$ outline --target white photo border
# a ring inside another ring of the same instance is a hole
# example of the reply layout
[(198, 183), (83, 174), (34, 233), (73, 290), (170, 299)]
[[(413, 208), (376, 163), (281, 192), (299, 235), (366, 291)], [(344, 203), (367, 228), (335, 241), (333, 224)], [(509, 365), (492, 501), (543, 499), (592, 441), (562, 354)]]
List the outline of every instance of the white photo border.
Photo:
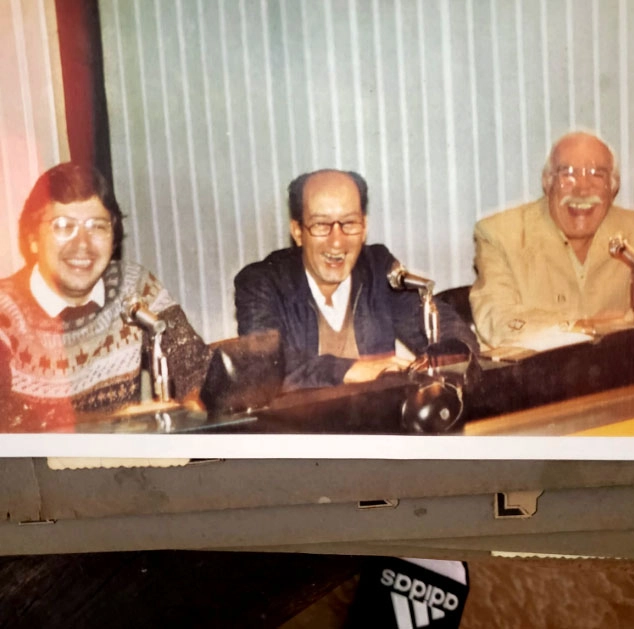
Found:
[(634, 460), (634, 437), (583, 437), (499, 436), (495, 437), (370, 435), (309, 434), (305, 435), (274, 434), (206, 435), (80, 435), (39, 434), (3, 434), (0, 443), (0, 457), (80, 457), (158, 459), (340, 459), (416, 460)]

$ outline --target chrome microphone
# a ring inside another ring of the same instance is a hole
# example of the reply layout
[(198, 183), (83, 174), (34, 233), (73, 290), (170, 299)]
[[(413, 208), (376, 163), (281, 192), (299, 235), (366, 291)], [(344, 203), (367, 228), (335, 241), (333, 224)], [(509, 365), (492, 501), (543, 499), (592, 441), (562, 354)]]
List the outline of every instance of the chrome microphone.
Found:
[(138, 296), (134, 295), (123, 301), (121, 316), (126, 323), (137, 325), (145, 329), (154, 334), (162, 334), (166, 329), (166, 325), (165, 321), (161, 319), (144, 304)]
[(608, 246), (610, 255), (611, 255), (622, 260), (634, 270), (634, 249), (621, 234), (617, 234), (611, 238), (610, 238)]
[(396, 261), (387, 276), (388, 281), (391, 287), (397, 290), (406, 290), (410, 289), (422, 291), (432, 295), (435, 284), (433, 280), (410, 273), (400, 262)]

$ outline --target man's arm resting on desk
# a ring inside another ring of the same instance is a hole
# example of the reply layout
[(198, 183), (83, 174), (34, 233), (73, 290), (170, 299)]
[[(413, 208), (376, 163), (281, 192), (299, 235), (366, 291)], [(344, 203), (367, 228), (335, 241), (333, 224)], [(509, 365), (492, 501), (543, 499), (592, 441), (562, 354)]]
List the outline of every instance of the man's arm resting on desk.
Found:
[(523, 304), (516, 278), (512, 271), (503, 247), (482, 225), (478, 224), (475, 230), (476, 253), (475, 262), (477, 276), (470, 293), (470, 301), (475, 325), (482, 340), (493, 347), (522, 345), (522, 339), (532, 337), (544, 329), (555, 326), (565, 329), (568, 325), (562, 313), (543, 309), (530, 308)]
[(362, 358), (354, 362), (346, 373), (343, 380), (344, 383), (357, 383), (370, 381), (375, 379), (384, 373), (392, 371), (399, 371), (407, 368), (410, 363), (408, 360), (394, 356), (374, 358)]
[[(180, 401), (191, 401), (196, 398), (204, 381), (209, 363), (213, 352), (191, 326), (184, 312), (180, 306), (174, 305), (169, 307), (160, 313), (160, 318), (166, 322), (166, 329), (162, 336), (161, 348), (167, 359), (170, 380), (173, 384), (175, 398)], [(149, 355), (149, 344), (145, 349), (144, 355)], [(149, 339), (145, 338), (147, 344)]]

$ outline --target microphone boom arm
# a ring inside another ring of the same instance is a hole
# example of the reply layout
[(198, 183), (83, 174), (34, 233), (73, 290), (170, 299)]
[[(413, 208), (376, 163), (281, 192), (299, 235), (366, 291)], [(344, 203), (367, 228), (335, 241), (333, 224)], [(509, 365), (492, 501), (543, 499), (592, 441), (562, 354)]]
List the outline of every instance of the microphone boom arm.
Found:
[(611, 256), (622, 261), (629, 266), (631, 274), (630, 275), (630, 306), (633, 311), (634, 309), (634, 250), (627, 240), (621, 234), (617, 234), (609, 239), (608, 249)]

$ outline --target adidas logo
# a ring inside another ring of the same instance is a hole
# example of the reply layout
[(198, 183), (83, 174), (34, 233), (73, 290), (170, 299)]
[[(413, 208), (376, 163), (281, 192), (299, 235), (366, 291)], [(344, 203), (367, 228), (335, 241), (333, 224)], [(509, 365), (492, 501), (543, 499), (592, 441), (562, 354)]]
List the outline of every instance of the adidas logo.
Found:
[(436, 586), (429, 586), (417, 579), (413, 579), (401, 573), (396, 573), (388, 568), (382, 571), (381, 584), (392, 588), (391, 597), (398, 629), (411, 629), (429, 626), (432, 621), (445, 617), (447, 611), (453, 611), (458, 607), (459, 601), (457, 596)]

